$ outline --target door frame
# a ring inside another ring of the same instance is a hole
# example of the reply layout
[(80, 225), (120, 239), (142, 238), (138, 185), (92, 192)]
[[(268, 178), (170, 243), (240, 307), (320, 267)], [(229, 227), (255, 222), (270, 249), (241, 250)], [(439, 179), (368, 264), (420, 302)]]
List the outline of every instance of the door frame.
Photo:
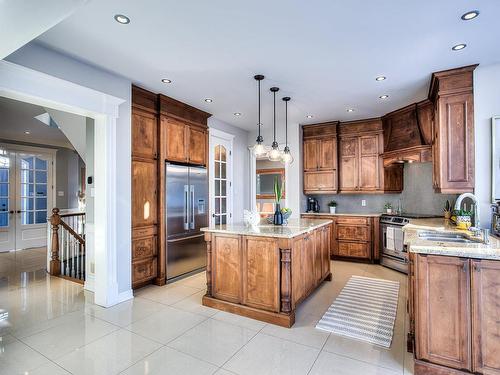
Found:
[[(256, 205), (257, 201), (256, 192), (256, 175), (257, 171), (256, 164), (257, 160), (256, 156), (254, 152), (253, 145), (248, 147), (249, 152), (250, 168), (250, 209), (252, 212), (256, 211)], [(288, 164), (284, 164), (283, 167), (285, 171), (285, 191), (289, 193), (290, 169)], [(282, 204), (282, 208), (287, 207), (288, 197), (289, 199), (289, 194), (285, 193), (285, 197), (281, 201), (285, 203)], [(283, 150), (285, 146), (284, 144), (279, 144), (279, 149)], [(270, 147), (266, 147), (266, 150), (270, 150)]]
[[(100, 162), (95, 163), (94, 176), (94, 187), (90, 194), (94, 196), (95, 208), (95, 224), (87, 227), (88, 246), (86, 256), (86, 269), (88, 270), (84, 288), (94, 292), (95, 304), (108, 307), (132, 298), (131, 279), (131, 262), (128, 262), (124, 269), (117, 270), (118, 251), (117, 246), (119, 236), (130, 235), (130, 225), (126, 228), (117, 228), (116, 221), (118, 208), (131, 201), (130, 190), (124, 194), (117, 189), (117, 180), (122, 180), (124, 176), (118, 176), (116, 166), (117, 128), (117, 119), (119, 115), (119, 108), (126, 100), (10, 62), (2, 60), (0, 64), (0, 95), (5, 97), (88, 117), (94, 119), (94, 153), (100, 157)], [(120, 247), (120, 254), (131, 254), (130, 241)], [(119, 285), (118, 273), (127, 275), (125, 285)]]
[[(0, 149), (2, 149), (16, 154), (16, 165), (17, 163), (17, 154), (21, 153), (34, 154), (42, 154), (50, 157), (51, 166), (48, 170), (48, 176), (51, 176), (47, 180), (47, 185), (51, 184), (50, 193), (50, 201), (47, 202), (47, 216), (51, 211), (50, 204), (54, 204), (56, 201), (56, 154), (57, 150), (52, 148), (47, 148), (23, 145), (5, 142), (0, 142)], [(15, 248), (12, 250), (18, 250), (17, 239), (17, 225), (19, 221), (16, 217)], [(16, 209), (20, 209), (17, 206), (17, 172), (16, 175), (16, 195), (14, 198)], [(47, 194), (49, 196), (49, 189)]]
[(229, 152), (226, 159), (229, 160), (229, 167), (227, 173), (229, 184), (226, 188), (228, 191), (227, 198), (228, 196), (227, 209), (230, 215), (227, 219), (227, 224), (232, 224), (233, 220), (233, 196), (234, 198), (233, 189), (233, 148), (235, 135), (213, 128), (209, 128), (209, 147), (208, 154), (209, 152), (208, 163), (209, 197), (209, 224), (211, 227), (214, 223), (212, 214), (214, 209), (213, 205), (215, 192), (213, 187), (214, 165), (213, 161), (214, 157), (213, 149), (215, 145), (215, 137), (223, 140), (229, 142), (230, 146)]

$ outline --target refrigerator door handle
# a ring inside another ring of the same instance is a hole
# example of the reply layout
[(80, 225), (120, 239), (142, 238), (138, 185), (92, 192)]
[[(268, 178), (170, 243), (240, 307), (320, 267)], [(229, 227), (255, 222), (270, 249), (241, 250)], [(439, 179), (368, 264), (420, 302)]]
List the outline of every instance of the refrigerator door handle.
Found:
[(191, 203), (191, 214), (190, 229), (195, 229), (195, 200), (194, 185), (190, 185)]
[(184, 230), (189, 230), (189, 192), (188, 185), (184, 185), (184, 196), (183, 215), (183, 222)]

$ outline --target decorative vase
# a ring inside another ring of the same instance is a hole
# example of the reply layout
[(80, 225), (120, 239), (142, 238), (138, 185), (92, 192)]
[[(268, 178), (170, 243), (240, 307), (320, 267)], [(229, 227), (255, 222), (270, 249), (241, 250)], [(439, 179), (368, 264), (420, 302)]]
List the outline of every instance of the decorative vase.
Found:
[(273, 219), (273, 224), (276, 225), (282, 225), (283, 223), (283, 216), (280, 208), (280, 204), (278, 203), (276, 203), (275, 207), (275, 211)]
[(331, 214), (335, 214), (336, 212), (336, 206), (329, 206), (329, 209)]
[(392, 214), (392, 208), (387, 208), (386, 211), (387, 214)]

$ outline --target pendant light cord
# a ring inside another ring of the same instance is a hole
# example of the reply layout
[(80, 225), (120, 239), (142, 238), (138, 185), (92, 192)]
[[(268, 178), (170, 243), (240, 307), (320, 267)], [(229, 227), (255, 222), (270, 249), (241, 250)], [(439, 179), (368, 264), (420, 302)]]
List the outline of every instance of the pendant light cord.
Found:
[(276, 91), (273, 91), (274, 101), (274, 115), (273, 126), (274, 138), (274, 142), (276, 142), (276, 100), (275, 102), (276, 95)]
[(261, 133), (261, 82), (262, 81), (258, 80), (258, 135), (260, 139)]
[(287, 105), (288, 101), (285, 101), (285, 140), (286, 146), (288, 146), (287, 135)]

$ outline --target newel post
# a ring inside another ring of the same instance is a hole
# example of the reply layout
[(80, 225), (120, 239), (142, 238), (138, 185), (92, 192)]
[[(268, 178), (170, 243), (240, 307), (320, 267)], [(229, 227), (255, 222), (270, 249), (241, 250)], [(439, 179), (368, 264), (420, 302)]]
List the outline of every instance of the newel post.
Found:
[(60, 210), (57, 208), (53, 208), (51, 217), (50, 218), (50, 222), (52, 231), (51, 250), (51, 256), (49, 273), (55, 276), (60, 275), (60, 271), (59, 248), (59, 238), (58, 231), (61, 220), (59, 213)]

